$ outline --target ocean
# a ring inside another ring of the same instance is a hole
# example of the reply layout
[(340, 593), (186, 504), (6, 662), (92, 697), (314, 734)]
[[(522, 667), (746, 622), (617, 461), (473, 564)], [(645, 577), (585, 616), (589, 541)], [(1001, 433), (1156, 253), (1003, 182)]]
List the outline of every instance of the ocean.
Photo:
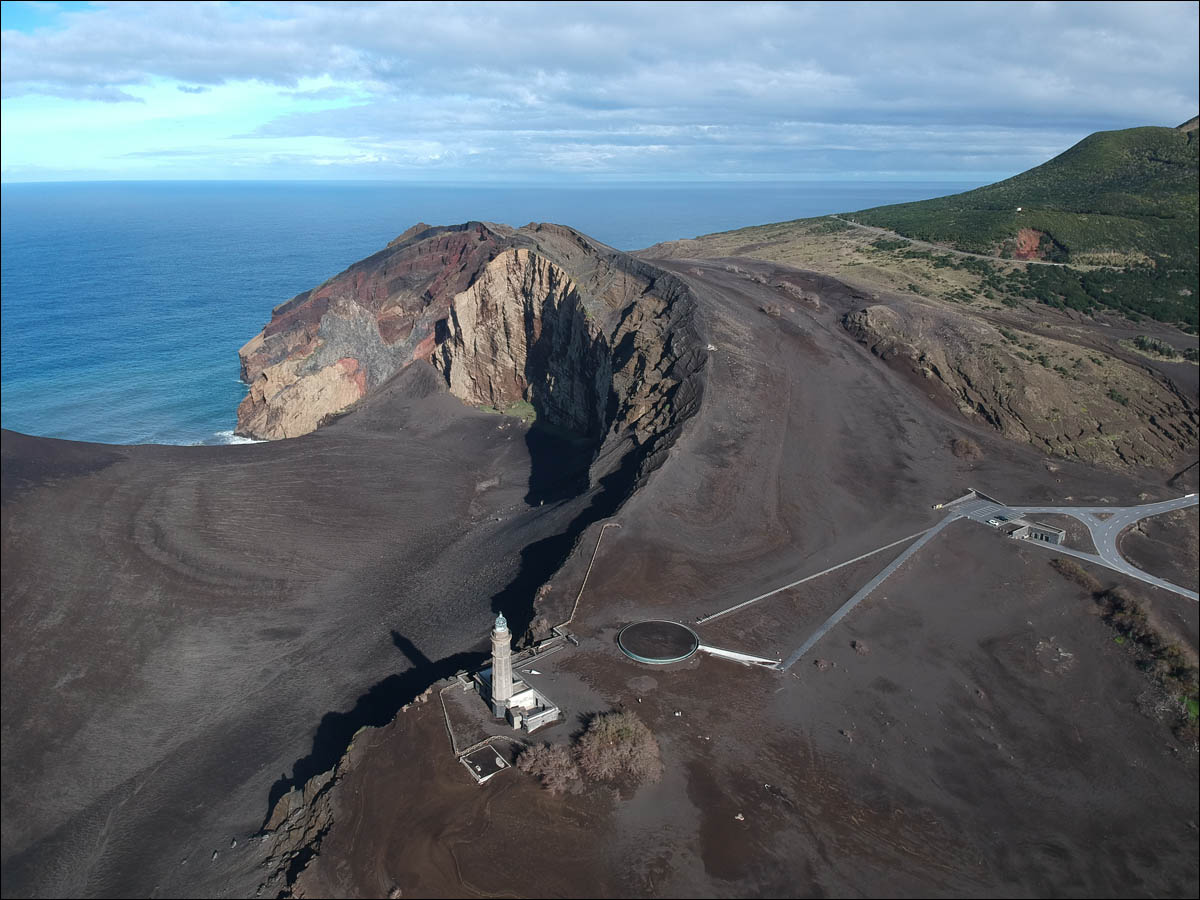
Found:
[(818, 182), (699, 184), (601, 184), (569, 187), (253, 182), (109, 182), (50, 184), (4, 184), (0, 190), (0, 398), (2, 427), (36, 435), (112, 443), (213, 444), (235, 442), (236, 407), (245, 394), (236, 351), (267, 323), (272, 308), (377, 250), (417, 221), (440, 225), (482, 219), (519, 226), (531, 221), (565, 223), (619, 249), (637, 249), (654, 243), (740, 227), (929, 198), (969, 189), (976, 184), (892, 182)]

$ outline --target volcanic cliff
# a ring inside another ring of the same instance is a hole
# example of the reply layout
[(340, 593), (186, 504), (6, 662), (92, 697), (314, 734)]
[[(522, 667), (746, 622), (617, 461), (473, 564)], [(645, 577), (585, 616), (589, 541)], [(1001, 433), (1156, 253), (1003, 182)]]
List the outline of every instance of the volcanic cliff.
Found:
[(1200, 422), (1195, 404), (1163, 374), (1086, 345), (1009, 327), (960, 313), (952, 307), (896, 302), (862, 307), (844, 315), (843, 328), (881, 360), (911, 377), (930, 397), (947, 402), (968, 419), (986, 424), (1012, 440), (1028, 443), (1054, 456), (1076, 458), (1090, 464), (1170, 469), (1194, 453)]
[(608, 433), (629, 436), (648, 453), (659, 438), (672, 432), (700, 398), (697, 373), (704, 359), (694, 322), (694, 302), (678, 278), (560, 226), (531, 224), (520, 229), (476, 222), (452, 227), (414, 226), (378, 253), (276, 308), (267, 327), (241, 349), (242, 376), (251, 389), (238, 410), (238, 433), (270, 440), (300, 436), (355, 405), (363, 396), (415, 361), (427, 360), (438, 369), (453, 394), (469, 404), (501, 410), (528, 403), (541, 423), (581, 438), (602, 439)]

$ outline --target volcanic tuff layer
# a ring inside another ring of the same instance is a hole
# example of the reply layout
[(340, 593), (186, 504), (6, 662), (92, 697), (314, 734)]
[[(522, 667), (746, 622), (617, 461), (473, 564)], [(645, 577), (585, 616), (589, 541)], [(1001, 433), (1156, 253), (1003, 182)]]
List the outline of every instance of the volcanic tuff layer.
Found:
[(238, 433), (270, 440), (311, 432), (415, 360), (431, 360), (455, 395), (472, 404), (501, 410), (526, 401), (544, 423), (593, 440), (628, 431), (640, 447), (670, 432), (698, 398), (698, 388), (687, 378), (703, 364), (687, 290), (678, 279), (561, 226), (531, 225), (519, 230), (491, 224), (473, 223), (449, 228), (413, 227), (381, 252), (358, 263), (326, 283), (276, 308), (268, 326), (241, 350), (243, 378), (251, 389), (238, 411)]
[(950, 401), (965, 417), (987, 424), (1011, 439), (1032, 444), (1048, 453), (1111, 466), (1168, 467), (1195, 449), (1198, 423), (1197, 409), (1176, 388), (1152, 371), (1069, 342), (1023, 332), (930, 305), (896, 303), (863, 307), (843, 316), (843, 327), (884, 362), (913, 376), (931, 396)]

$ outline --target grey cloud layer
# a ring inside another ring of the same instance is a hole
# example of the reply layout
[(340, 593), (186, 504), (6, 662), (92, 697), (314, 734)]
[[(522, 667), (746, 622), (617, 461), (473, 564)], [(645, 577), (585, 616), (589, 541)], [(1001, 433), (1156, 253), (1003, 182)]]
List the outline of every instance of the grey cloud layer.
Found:
[(554, 4), (150, 4), (119, 5), (67, 14), (62, 28), (28, 34), (3, 32), (3, 95), (34, 93), (119, 101), (130, 87), (164, 76), (196, 88), (252, 78), (295, 92), (301, 79), (325, 76), (358, 89), (355, 107), (283, 117), (261, 127), (259, 137), (330, 136), (364, 142), (386, 157), (390, 144), (418, 141), (443, 147), (442, 157), (481, 155), (498, 158), (541, 139), (583, 166), (666, 153), (682, 164), (772, 171), (789, 152), (872, 155), (878, 126), (892, 126), (897, 147), (927, 153), (931, 134), (970, 145), (981, 128), (1000, 128), (991, 147), (961, 145), (954, 168), (1012, 152), (1010, 135), (1053, 141), (1099, 128), (1182, 121), (1197, 107), (1197, 4)]

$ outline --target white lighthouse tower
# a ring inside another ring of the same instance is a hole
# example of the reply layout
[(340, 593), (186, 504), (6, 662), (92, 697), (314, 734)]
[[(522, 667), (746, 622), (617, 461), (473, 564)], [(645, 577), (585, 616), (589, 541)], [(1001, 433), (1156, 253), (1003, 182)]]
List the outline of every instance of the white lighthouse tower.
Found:
[(505, 717), (509, 702), (513, 695), (513, 683), (511, 653), (511, 637), (506, 620), (501, 612), (496, 619), (491, 635), (492, 648), (491, 697), (493, 712), (496, 717)]

